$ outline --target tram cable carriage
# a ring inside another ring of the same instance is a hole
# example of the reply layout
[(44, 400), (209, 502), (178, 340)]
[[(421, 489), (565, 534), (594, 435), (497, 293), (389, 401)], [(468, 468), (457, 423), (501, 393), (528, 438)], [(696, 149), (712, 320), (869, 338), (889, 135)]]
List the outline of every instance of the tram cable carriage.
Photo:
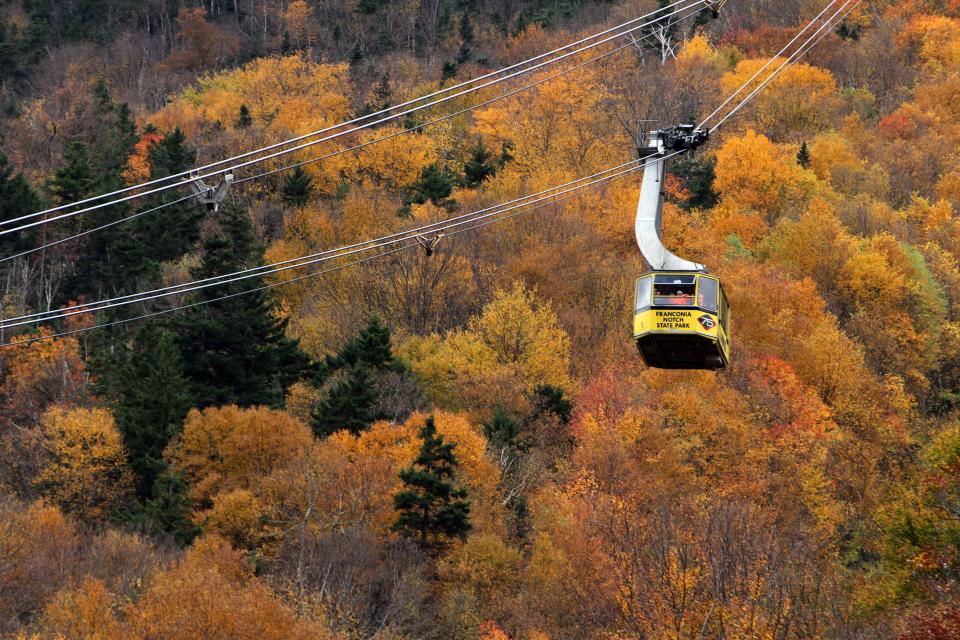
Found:
[(696, 272), (654, 272), (637, 278), (633, 333), (639, 350), (646, 364), (652, 367), (678, 369), (718, 369), (726, 366), (729, 361), (729, 308), (722, 286), (716, 277)]
[(642, 357), (648, 366), (671, 369), (719, 369), (728, 365), (730, 357), (730, 311), (722, 286), (717, 278), (708, 274), (705, 265), (685, 260), (673, 254), (663, 245), (661, 235), (665, 153), (692, 149), (708, 140), (708, 132), (688, 124), (650, 132), (649, 146), (639, 148), (640, 156), (646, 158), (635, 229), (638, 244), (652, 271), (636, 280), (633, 336)]

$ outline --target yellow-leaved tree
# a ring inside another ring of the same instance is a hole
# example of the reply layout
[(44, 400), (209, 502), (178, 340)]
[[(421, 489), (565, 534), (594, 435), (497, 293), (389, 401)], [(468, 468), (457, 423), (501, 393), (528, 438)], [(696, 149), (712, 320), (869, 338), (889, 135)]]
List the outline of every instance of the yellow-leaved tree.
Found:
[(402, 355), (411, 362), (413, 370), (420, 375), (429, 394), (441, 405), (474, 407), (501, 402), (509, 406), (522, 403), (522, 395), (532, 393), (539, 385), (551, 385), (569, 389), (570, 338), (561, 326), (549, 302), (542, 301), (521, 283), (517, 281), (510, 290), (498, 290), (479, 315), (471, 318), (466, 329), (449, 332), (444, 336), (411, 337), (401, 348)]
[(130, 636), (136, 638), (163, 638), (167, 640), (191, 640), (197, 638), (257, 638), (262, 640), (317, 639), (322, 640), (333, 636), (322, 625), (298, 618), (295, 611), (274, 595), (268, 586), (254, 577), (252, 566), (220, 537), (208, 536), (195, 543), (182, 560), (156, 576), (144, 597), (125, 608)]
[(229, 405), (190, 411), (185, 421), (183, 431), (167, 448), (165, 456), (174, 469), (182, 473), (191, 486), (190, 496), (200, 505), (207, 505), (218, 492), (249, 488), (254, 482), (294, 459), (305, 454), (312, 440), (312, 434), (307, 426), (287, 413), (262, 407), (245, 408)]
[(111, 414), (103, 409), (66, 409), (55, 406), (45, 412), (41, 421), (42, 436), (40, 442), (48, 460), (34, 481), (44, 493), (66, 510), (87, 521), (100, 519), (108, 515), (112, 509), (122, 506), (132, 491), (132, 476), (127, 464), (127, 457), (120, 433)]
[(760, 217), (760, 221), (772, 226), (781, 216), (797, 214), (818, 188), (816, 176), (810, 171), (803, 169), (796, 161), (796, 148), (776, 145), (766, 136), (749, 129), (743, 136), (727, 139), (715, 153), (716, 163), (716, 179), (714, 185), (721, 196), (721, 209), (730, 209), (732, 213), (757, 213)]
[(87, 640), (106, 640), (122, 637), (123, 629), (114, 612), (114, 608), (117, 604), (103, 581), (86, 575), (76, 587), (68, 587), (58, 592), (44, 608), (39, 625), (45, 637), (58, 638), (83, 638)]
[[(836, 82), (830, 71), (804, 63), (798, 63), (787, 67), (730, 122), (733, 127), (756, 127), (778, 142), (800, 142), (815, 135), (834, 123), (839, 103), (836, 93)], [(728, 95), (737, 90), (765, 65), (768, 59), (742, 59), (732, 71), (721, 77), (722, 94)], [(767, 76), (760, 72), (747, 86), (743, 95), (748, 95)], [(772, 64), (775, 69), (785, 61), (777, 57)]]

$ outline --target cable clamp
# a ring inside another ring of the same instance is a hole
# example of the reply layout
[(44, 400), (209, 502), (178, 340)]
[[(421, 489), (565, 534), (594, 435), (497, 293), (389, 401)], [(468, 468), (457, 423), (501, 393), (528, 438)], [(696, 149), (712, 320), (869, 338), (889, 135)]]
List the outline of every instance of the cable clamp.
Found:
[(224, 199), (230, 186), (234, 179), (233, 171), (226, 171), (219, 183), (213, 186), (207, 184), (199, 178), (199, 172), (191, 172), (190, 177), (185, 179), (189, 184), (198, 202), (204, 205), (208, 212), (218, 212), (219, 205)]
[(710, 10), (712, 19), (717, 19), (719, 16), (719, 12), (723, 5), (725, 4), (726, 0), (707, 0), (706, 7)]
[(435, 246), (444, 235), (442, 231), (436, 233), (433, 237), (429, 238), (423, 235), (416, 236), (416, 240), (424, 249), (427, 256), (433, 255)]

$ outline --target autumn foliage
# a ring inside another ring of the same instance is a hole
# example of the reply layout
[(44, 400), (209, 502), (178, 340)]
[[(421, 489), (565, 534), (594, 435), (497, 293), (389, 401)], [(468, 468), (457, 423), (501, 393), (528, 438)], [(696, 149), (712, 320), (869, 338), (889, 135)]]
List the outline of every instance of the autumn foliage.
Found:
[[(65, 336), (91, 325), (31, 326), (3, 335), (0, 349), (0, 635), (27, 638), (960, 639), (960, 4), (917, 1), (862, 6), (726, 122), (685, 162), (670, 162), (665, 185), (663, 242), (721, 279), (732, 310), (732, 362), (724, 371), (670, 371), (645, 368), (630, 340), (634, 278), (647, 269), (632, 240), (639, 178), (626, 176), (475, 230), (442, 222), (621, 164), (633, 158), (634, 122), (698, 122), (753, 76), (811, 14), (810, 6), (725, 6), (718, 21), (676, 30), (663, 47), (643, 43), (555, 77), (560, 65), (238, 170), (237, 181), (217, 214), (177, 202), (196, 236), (159, 259), (122, 261), (150, 242), (163, 243), (164, 220), (133, 204), (1, 242), (5, 255), (139, 212), (156, 228), (116, 223), (116, 231), (0, 264), (0, 313), (20, 316), (80, 300), (77, 281), (99, 279), (102, 298), (188, 281), (227, 264), (244, 270), (434, 223), (445, 230), (429, 254), (417, 245), (326, 270), (289, 269), (257, 281), (262, 323), (217, 299), (192, 315), (144, 305), (151, 333), (99, 312), (88, 321), (118, 324)], [(106, 191), (370, 115), (637, 16), (637, 4), (206, 2), (202, 8), (111, 2), (98, 32), (76, 2), (73, 22), (37, 3), (0, 3), (0, 208), (55, 202), (65, 186)], [(296, 372), (257, 370), (263, 393), (231, 395), (231, 404), (204, 395), (220, 378), (249, 379), (225, 357), (271, 340), (296, 354)], [(129, 461), (136, 437), (150, 435), (150, 483)], [(124, 393), (131, 377), (168, 381), (154, 413), (149, 382)]]

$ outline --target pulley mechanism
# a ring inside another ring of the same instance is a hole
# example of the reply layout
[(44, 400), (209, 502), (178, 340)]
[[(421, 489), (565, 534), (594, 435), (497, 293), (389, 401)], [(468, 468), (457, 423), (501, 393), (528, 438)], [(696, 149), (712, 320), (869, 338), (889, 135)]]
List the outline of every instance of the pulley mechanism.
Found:
[(210, 212), (215, 212), (219, 209), (219, 204), (223, 201), (234, 178), (233, 173), (228, 171), (224, 173), (219, 183), (213, 186), (207, 184), (199, 178), (199, 174), (196, 172), (191, 173), (189, 178), (185, 179), (193, 191), (196, 199)]
[(691, 151), (706, 143), (709, 139), (709, 129), (691, 124), (678, 124), (670, 127), (650, 132), (648, 145), (638, 147), (639, 157), (643, 158), (668, 152), (674, 152)]

